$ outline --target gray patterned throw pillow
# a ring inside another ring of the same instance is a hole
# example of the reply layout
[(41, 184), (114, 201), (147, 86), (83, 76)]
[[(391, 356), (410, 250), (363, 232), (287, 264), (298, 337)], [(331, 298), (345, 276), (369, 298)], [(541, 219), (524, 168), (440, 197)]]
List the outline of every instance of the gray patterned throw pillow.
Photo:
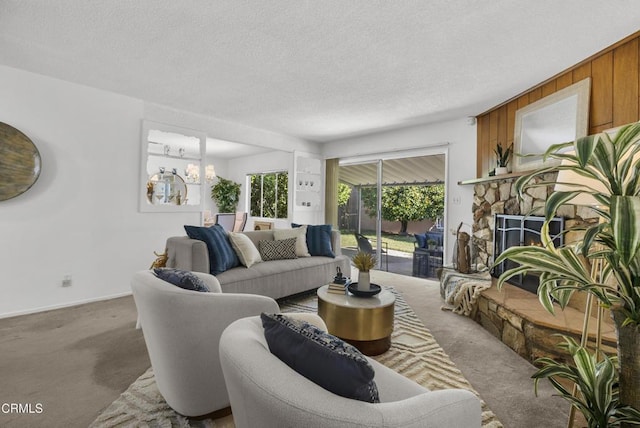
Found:
[(277, 240), (263, 240), (259, 241), (259, 251), (263, 261), (289, 259), (293, 259), (297, 258), (296, 251), (296, 238), (289, 238), (291, 239)]

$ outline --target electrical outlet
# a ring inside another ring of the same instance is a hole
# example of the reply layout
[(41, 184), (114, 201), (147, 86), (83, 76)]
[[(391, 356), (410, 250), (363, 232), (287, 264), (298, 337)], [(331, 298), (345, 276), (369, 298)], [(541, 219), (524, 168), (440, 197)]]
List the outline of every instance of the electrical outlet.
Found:
[(72, 284), (72, 275), (68, 274), (66, 275), (64, 275), (62, 282), (62, 287), (70, 287)]
[(459, 196), (453, 196), (452, 201), (453, 204), (456, 205), (461, 205), (461, 197)]

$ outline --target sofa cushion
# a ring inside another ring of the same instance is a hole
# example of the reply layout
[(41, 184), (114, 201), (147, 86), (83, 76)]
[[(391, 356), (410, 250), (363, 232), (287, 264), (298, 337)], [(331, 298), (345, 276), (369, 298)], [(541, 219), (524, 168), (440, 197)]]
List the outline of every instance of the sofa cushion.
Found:
[[(312, 256), (318, 256), (335, 257), (331, 244), (331, 234), (332, 226), (328, 224), (324, 225), (307, 225), (307, 230), (306, 239), (309, 252)], [(303, 226), (292, 222), (292, 228), (297, 228)]]
[(299, 257), (309, 257), (310, 255), (307, 245), (306, 241), (307, 225), (298, 228), (286, 229), (274, 229), (274, 237), (276, 240), (280, 240), (292, 238), (296, 238), (296, 255)]
[(259, 242), (259, 249), (260, 255), (263, 261), (291, 259), (297, 258), (296, 251), (296, 238), (288, 238), (290, 239), (278, 240), (265, 240)]
[(254, 264), (262, 261), (259, 251), (249, 237), (242, 233), (234, 232), (229, 232), (228, 236), (232, 246), (238, 256), (240, 263), (248, 268)]
[(184, 289), (201, 292), (210, 292), (209, 287), (197, 276), (191, 272), (172, 268), (168, 268), (158, 268), (154, 269), (154, 273), (158, 278)]
[(301, 320), (294, 319), (280, 314), (268, 314), (262, 313), (261, 317), (267, 343), (271, 352), (295, 371), (322, 387), (338, 395), (348, 398), (374, 403), (379, 403), (378, 389), (374, 380), (375, 373), (370, 363), (356, 348), (340, 339), (327, 333), (313, 325)]
[(196, 239), (205, 242), (209, 253), (210, 269), (211, 274), (216, 275), (239, 265), (239, 261), (237, 256), (231, 245), (226, 232), (220, 225), (216, 224), (210, 227), (202, 227), (185, 225), (184, 227), (187, 234), (191, 239)]

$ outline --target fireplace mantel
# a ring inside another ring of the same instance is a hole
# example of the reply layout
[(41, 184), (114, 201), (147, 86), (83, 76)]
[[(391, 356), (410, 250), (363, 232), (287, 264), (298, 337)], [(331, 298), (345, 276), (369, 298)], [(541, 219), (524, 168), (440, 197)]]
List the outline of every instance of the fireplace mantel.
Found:
[(516, 172), (494, 176), (459, 181), (457, 185), (474, 185), (479, 183), (483, 183), (497, 181), (507, 179), (514, 179), (534, 171), (520, 171)]

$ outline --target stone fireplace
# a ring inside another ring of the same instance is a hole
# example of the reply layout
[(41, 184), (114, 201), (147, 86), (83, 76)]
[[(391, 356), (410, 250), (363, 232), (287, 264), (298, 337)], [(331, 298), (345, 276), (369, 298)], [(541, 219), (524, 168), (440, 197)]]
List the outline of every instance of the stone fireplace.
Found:
[[(543, 209), (547, 198), (553, 191), (553, 185), (550, 185), (528, 189), (521, 200), (518, 198), (514, 184), (518, 176), (510, 174), (503, 178), (499, 176), (476, 180), (474, 187), (472, 237), (473, 252), (476, 258), (475, 263), (480, 265), (491, 266), (494, 259), (494, 247), (495, 214), (502, 214), (514, 216), (530, 215), (537, 216), (543, 215)], [(558, 217), (564, 218), (565, 229), (578, 225), (594, 223), (598, 221), (597, 213), (588, 207), (568, 205), (563, 205), (557, 213)], [(554, 182), (558, 173), (547, 173), (543, 177), (534, 179), (535, 182)], [(566, 244), (580, 238), (572, 233), (568, 233), (564, 238)]]
[[(496, 214), (494, 218), (494, 233), (493, 240), (494, 254), (496, 257), (504, 251), (513, 246), (522, 246), (541, 245), (541, 229), (545, 219), (544, 217), (500, 214)], [(523, 289), (532, 293), (536, 293), (538, 286), (538, 277), (530, 274), (524, 275), (521, 274), (512, 278), (509, 282), (515, 286)], [(560, 217), (553, 218), (549, 225), (549, 232), (557, 248), (563, 244), (564, 219)], [(498, 278), (503, 273), (509, 269), (517, 267), (517, 264), (509, 260), (506, 260), (492, 267), (491, 273), (494, 278)]]
[[(481, 293), (476, 310), (472, 318), (522, 356), (532, 362), (541, 356), (551, 356), (555, 358), (566, 358), (555, 345), (562, 339), (555, 335), (559, 333), (579, 338), (582, 330), (582, 322), (584, 318), (585, 298), (584, 293), (576, 293), (564, 311), (557, 310), (555, 317), (542, 308), (534, 289), (526, 290), (507, 283), (500, 291), (493, 287)], [(472, 242), (475, 261), (479, 266), (492, 266), (496, 252), (496, 239), (506, 239), (498, 229), (510, 229), (514, 224), (504, 223), (503, 219), (515, 219), (519, 223), (526, 213), (528, 218), (543, 215), (543, 208), (548, 197), (553, 191), (553, 184), (527, 190), (522, 200), (518, 198), (514, 184), (518, 177), (515, 173), (501, 176), (473, 180), (464, 184), (474, 184)], [(597, 213), (588, 207), (565, 205), (558, 212), (558, 231), (577, 226), (598, 222)], [(616, 340), (613, 326), (606, 322), (603, 328), (605, 352), (615, 353)], [(575, 232), (564, 234), (564, 244), (571, 243), (581, 238)], [(551, 173), (534, 180), (554, 183), (557, 173)], [(530, 245), (524, 233), (519, 233), (517, 245)], [(595, 320), (592, 320), (590, 335), (594, 333)], [(533, 282), (537, 288), (537, 277)], [(494, 276), (499, 276), (499, 272), (494, 272)]]

